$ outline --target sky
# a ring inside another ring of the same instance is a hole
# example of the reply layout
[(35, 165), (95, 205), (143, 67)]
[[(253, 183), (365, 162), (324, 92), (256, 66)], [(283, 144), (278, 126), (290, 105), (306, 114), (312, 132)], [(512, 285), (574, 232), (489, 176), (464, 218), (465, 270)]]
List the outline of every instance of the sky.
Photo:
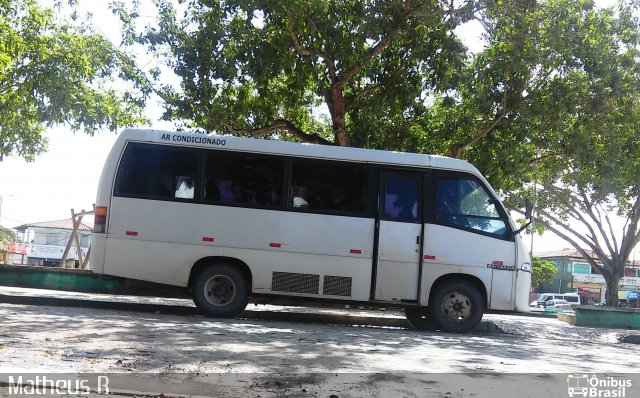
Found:
[[(46, 135), (49, 141), (49, 151), (39, 156), (32, 162), (27, 162), (20, 158), (6, 157), (0, 164), (0, 225), (11, 228), (28, 223), (57, 220), (71, 217), (71, 208), (77, 212), (92, 209), (103, 164), (116, 138), (116, 132), (103, 131), (91, 136), (78, 132), (74, 134), (63, 125), (47, 130)], [(89, 10), (94, 15), (93, 22), (94, 26), (114, 43), (119, 43), (119, 26), (118, 21), (107, 8), (108, 2), (85, 1), (80, 2), (80, 15)], [(549, 233), (534, 237), (534, 252), (570, 248), (569, 244)], [(458, 32), (463, 37), (471, 50), (479, 51), (482, 47), (482, 42), (479, 37), (479, 25), (469, 24)], [(159, 121), (160, 109), (158, 104), (152, 103), (147, 114), (152, 123), (150, 127), (161, 129), (172, 129), (171, 123)], [(140, 53), (138, 65), (148, 65), (149, 56)], [(530, 245), (531, 239), (529, 235), (523, 235), (525, 242)]]
[[(11, 228), (28, 223), (71, 218), (71, 208), (77, 212), (92, 209), (103, 164), (117, 136), (115, 132), (101, 131), (92, 137), (80, 132), (73, 133), (65, 126), (57, 126), (46, 131), (46, 136), (49, 142), (47, 152), (37, 157), (34, 162), (27, 162), (20, 158), (6, 157), (0, 164), (0, 225)], [(109, 1), (99, 1), (81, 0), (77, 9), (79, 15), (93, 14), (92, 23), (97, 32), (102, 34), (116, 44), (120, 41), (119, 21), (108, 8)], [(147, 116), (151, 121), (151, 128), (172, 129), (171, 123), (159, 121), (161, 110), (157, 103), (151, 103), (147, 111)], [(153, 66), (150, 56), (141, 53), (137, 59), (138, 64), (149, 68)], [(54, 0), (40, 0), (44, 6), (52, 6)], [(151, 1), (144, 0), (143, 4)]]

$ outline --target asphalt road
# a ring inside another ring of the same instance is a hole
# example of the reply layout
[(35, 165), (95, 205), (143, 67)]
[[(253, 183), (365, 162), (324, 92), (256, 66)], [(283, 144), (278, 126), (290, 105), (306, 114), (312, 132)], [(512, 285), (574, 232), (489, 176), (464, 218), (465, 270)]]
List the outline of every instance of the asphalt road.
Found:
[[(109, 375), (113, 387), (123, 396), (279, 396), (357, 397), (368, 396), (500, 397), (504, 396), (535, 397), (567, 396), (567, 374), (614, 375), (636, 371), (628, 365), (640, 354), (640, 346), (621, 342), (621, 338), (639, 332), (575, 327), (549, 317), (488, 314), (484, 318), (486, 327), (466, 335), (432, 332), (420, 332), (408, 329), (401, 313), (395, 312), (262, 306), (251, 306), (241, 319), (212, 319), (201, 316), (189, 300), (114, 296), (0, 287), (0, 374), (28, 372), (79, 375)], [(633, 386), (626, 396), (640, 396), (640, 380), (633, 379)], [(7, 382), (0, 377), (0, 396), (9, 396)], [(623, 377), (635, 378), (635, 373)]]

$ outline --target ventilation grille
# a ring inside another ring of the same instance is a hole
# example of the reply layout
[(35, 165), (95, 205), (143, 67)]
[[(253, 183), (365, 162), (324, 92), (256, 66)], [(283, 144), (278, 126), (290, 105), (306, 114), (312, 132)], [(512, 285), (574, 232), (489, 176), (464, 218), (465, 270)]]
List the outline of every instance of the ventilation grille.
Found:
[(315, 294), (319, 294), (319, 275), (313, 274), (294, 273), (284, 272), (273, 272), (272, 279), (272, 291), (291, 292), (298, 293)]
[(323, 282), (323, 295), (346, 296), (351, 296), (352, 281), (352, 277), (331, 276), (325, 275)]

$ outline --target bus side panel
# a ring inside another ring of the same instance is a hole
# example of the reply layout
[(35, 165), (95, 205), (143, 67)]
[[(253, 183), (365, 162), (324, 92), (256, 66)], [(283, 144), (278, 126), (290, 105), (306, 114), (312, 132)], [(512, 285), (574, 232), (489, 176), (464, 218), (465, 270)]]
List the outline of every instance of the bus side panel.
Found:
[(237, 258), (245, 262), (252, 271), (254, 291), (269, 292), (273, 272), (282, 272), (351, 277), (353, 292), (368, 299), (370, 285), (374, 222), (372, 219), (206, 205), (113, 197), (111, 207), (105, 273), (121, 276), (179, 285), (186, 285), (192, 265), (199, 259), (208, 256), (227, 256)]
[[(105, 207), (109, 210), (111, 201), (116, 171), (119, 160), (124, 148), (126, 141), (124, 136), (120, 135), (112, 147), (103, 167), (100, 177), (96, 196), (95, 207)], [(103, 232), (94, 232), (91, 239), (90, 268), (95, 273), (104, 273), (105, 258), (107, 243), (107, 235)], [(106, 221), (108, 223), (108, 217)]]
[[(298, 253), (226, 248), (224, 254), (228, 257), (238, 258), (248, 264), (252, 264), (253, 282), (253, 293), (313, 297), (317, 295), (311, 294), (272, 290), (274, 272), (283, 273), (319, 275), (318, 282), (318, 296), (361, 301), (368, 301), (370, 297), (371, 281), (371, 259)], [(325, 276), (334, 276), (351, 278), (351, 296), (324, 294), (324, 280)]]
[(442, 276), (450, 274), (458, 274), (462, 272), (461, 267), (456, 265), (438, 263), (434, 261), (429, 261), (425, 260), (422, 265), (423, 269), (421, 280), (421, 284), (419, 304), (423, 306), (428, 306), (429, 295), (434, 286), (435, 281)]
[(513, 309), (514, 305), (511, 296), (513, 285), (513, 271), (498, 271), (504, 273), (510, 273), (508, 280), (501, 279), (498, 283), (492, 283), (494, 268), (498, 266), (511, 267), (515, 265), (515, 246), (514, 242), (494, 238), (450, 227), (432, 224), (425, 224), (424, 252), (425, 258), (423, 271), (420, 303), (426, 304), (434, 281), (443, 274), (443, 270), (476, 276), (484, 284), (489, 298), (489, 304), (488, 309)]
[(104, 273), (105, 258), (105, 254), (107, 242), (107, 238), (106, 234), (100, 233), (92, 233), (91, 248), (91, 258), (90, 263), (92, 272), (100, 274)]
[(184, 287), (188, 284), (190, 270), (194, 263), (201, 258), (209, 256), (220, 256), (224, 253), (222, 248), (206, 247), (199, 245), (188, 245), (177, 243), (144, 240), (135, 238), (108, 238), (107, 243), (105, 270), (104, 274)]
[(529, 267), (529, 271), (524, 271), (521, 269), (524, 264), (531, 264), (531, 258), (520, 234), (516, 236), (517, 258), (517, 262), (518, 268), (516, 276), (516, 282), (514, 288), (515, 306), (517, 311), (526, 312), (530, 312), (529, 303), (529, 295), (531, 288), (531, 273)]

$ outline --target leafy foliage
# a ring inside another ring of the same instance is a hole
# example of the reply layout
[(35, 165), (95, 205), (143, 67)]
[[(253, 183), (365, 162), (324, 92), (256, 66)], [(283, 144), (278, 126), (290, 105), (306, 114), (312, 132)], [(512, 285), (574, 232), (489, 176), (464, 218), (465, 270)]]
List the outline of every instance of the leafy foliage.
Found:
[[(149, 27), (139, 34), (135, 24), (138, 11), (117, 3), (114, 8), (128, 32), (125, 42), (145, 44), (150, 51), (160, 53), (181, 81), (180, 91), (166, 85), (161, 88), (166, 102), (164, 118), (168, 120), (182, 120), (185, 126), (207, 131), (364, 147), (407, 149), (418, 147), (409, 131), (410, 121), (426, 111), (422, 94), (436, 88), (446, 89), (454, 83), (457, 69), (463, 65), (465, 50), (453, 32), (458, 23), (469, 16), (469, 3), (459, 9), (450, 8), (448, 2), (416, 0), (369, 1), (365, 0), (334, 1), (302, 0), (289, 1), (259, 0), (218, 1), (190, 0), (181, 14), (170, 0), (156, 0), (159, 17), (158, 25)], [(317, 113), (317, 109), (327, 109), (329, 116)]]
[(554, 261), (547, 261), (534, 256), (532, 260), (532, 286), (538, 286), (542, 284), (548, 284), (552, 282), (557, 269)]
[(0, 249), (5, 249), (6, 247), (6, 243), (10, 242), (14, 242), (16, 238), (16, 234), (11, 230), (2, 226), (0, 226)]
[[(468, 159), (482, 169), (495, 187), (531, 196), (533, 183), (543, 187), (538, 192), (539, 220), (544, 226), (572, 244), (607, 279), (608, 294), (617, 295), (617, 286), (632, 249), (640, 239), (640, 205), (638, 198), (640, 167), (640, 130), (640, 59), (638, 51), (640, 25), (636, 16), (638, 1), (620, 4), (615, 12), (610, 9), (597, 9), (592, 1), (549, 0), (544, 2), (525, 1), (512, 3), (487, 1), (477, 17), (486, 27), (487, 48), (473, 57), (454, 93), (438, 95), (434, 105), (414, 130), (424, 138), (424, 148)], [(627, 223), (622, 230), (616, 229), (611, 219), (612, 213), (624, 217)], [(617, 297), (609, 297), (606, 302), (617, 302)]]
[(57, 124), (66, 124), (74, 131), (81, 131), (91, 134), (101, 128), (116, 130), (122, 127), (143, 122), (141, 115), (145, 97), (116, 87), (111, 82), (118, 77), (135, 82), (137, 77), (129, 62), (104, 38), (81, 24), (63, 23), (56, 20), (54, 10), (40, 6), (37, 0), (0, 0), (0, 157), (12, 155), (20, 156), (30, 160), (46, 149), (46, 140), (42, 133), (47, 127)]
[[(592, 0), (517, 1), (487, 0), (456, 2), (414, 0), (364, 1), (295, 0), (287, 3), (270, 0), (239, 0), (235, 1), (193, 0), (176, 4), (168, 0), (156, 0), (158, 24), (138, 30), (138, 10), (117, 2), (113, 8), (123, 21), (126, 45), (141, 44), (160, 56), (180, 80), (180, 89), (161, 83), (156, 90), (165, 101), (165, 119), (205, 131), (314, 142), (443, 154), (472, 161), (505, 196), (515, 194), (531, 196), (534, 185), (540, 187), (538, 222), (572, 244), (607, 281), (609, 294), (617, 295), (617, 285), (631, 251), (640, 239), (639, 219), (640, 133), (640, 27), (637, 0), (622, 3), (615, 9), (598, 9)], [(457, 25), (472, 18), (484, 26), (486, 47), (478, 54), (467, 54), (453, 32)], [(628, 220), (623, 230), (616, 230), (608, 215), (616, 213)], [(156, 70), (147, 79), (159, 78)], [(329, 117), (317, 111), (326, 108)], [(612, 295), (606, 302), (618, 302)]]

